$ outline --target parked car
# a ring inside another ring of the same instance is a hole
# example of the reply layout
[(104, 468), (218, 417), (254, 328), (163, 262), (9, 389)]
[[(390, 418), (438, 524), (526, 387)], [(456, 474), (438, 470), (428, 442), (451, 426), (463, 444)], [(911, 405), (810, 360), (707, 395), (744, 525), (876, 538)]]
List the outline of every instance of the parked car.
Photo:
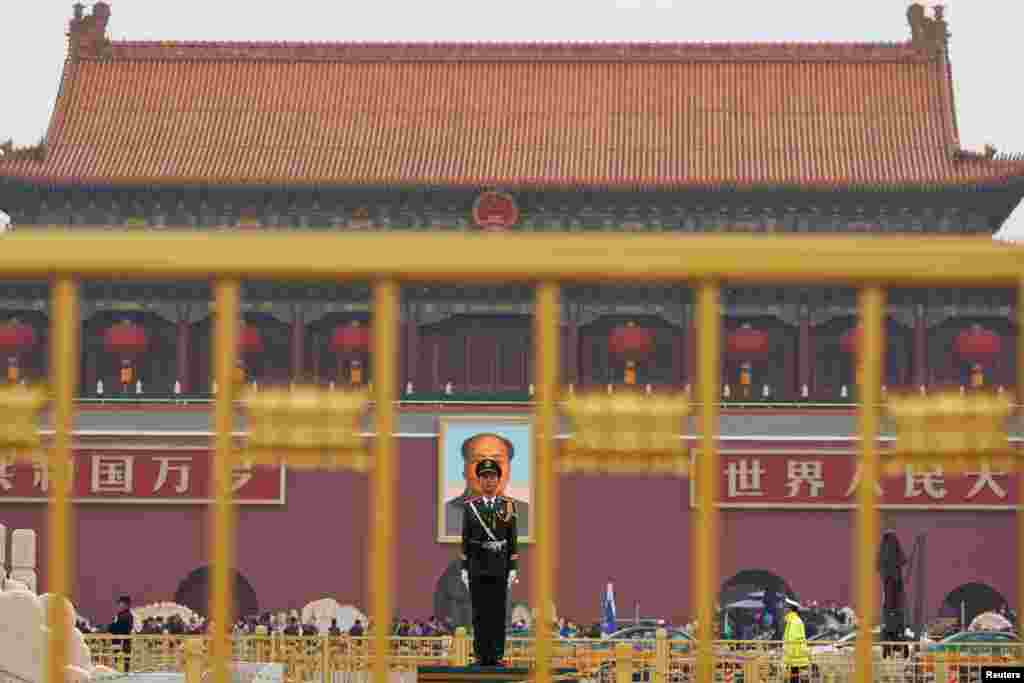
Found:
[[(653, 663), (656, 632), (659, 627), (654, 625), (629, 626), (612, 634), (606, 639), (594, 644), (595, 649), (599, 649), (599, 654), (608, 656), (598, 668), (598, 680), (606, 680), (600, 674), (609, 672), (613, 666), (614, 650), (615, 643), (625, 640), (635, 640), (634, 651), (642, 654), (633, 662), (648, 660)], [(666, 632), (672, 659), (678, 664), (682, 659), (691, 670), (695, 665), (695, 639), (685, 632), (677, 629), (667, 628)], [(727, 647), (715, 646), (715, 656), (719, 666), (730, 667), (738, 677), (734, 679), (735, 683), (742, 683), (742, 667), (743, 659), (730, 652)], [(633, 683), (649, 683), (652, 679), (650, 665), (634, 671), (632, 678)]]
[(925, 653), (947, 653), (954, 652), (966, 654), (983, 656), (988, 655), (1006, 657), (1018, 656), (1021, 651), (1021, 642), (1019, 636), (1013, 632), (979, 631), (966, 631), (953, 634), (936, 643), (929, 645), (925, 648)]
[[(643, 624), (636, 626), (632, 626), (621, 629), (608, 636), (607, 641), (628, 640), (655, 641), (657, 629), (664, 628), (653, 624)], [(689, 644), (693, 642), (693, 638), (682, 630), (666, 628), (666, 634), (669, 641), (673, 641), (670, 646), (673, 650), (682, 647), (689, 648)], [(652, 642), (649, 647), (654, 647)]]
[[(846, 634), (831, 642), (827, 640), (809, 641), (812, 656), (817, 653), (838, 653), (851, 654), (855, 648), (859, 632), (855, 630)], [(880, 629), (876, 627), (873, 631), (873, 640), (875, 644), (873, 648), (874, 653), (880, 655), (882, 650), (881, 646), (878, 644), (880, 639)]]
[(852, 632), (848, 629), (826, 629), (808, 638), (808, 642), (835, 643)]

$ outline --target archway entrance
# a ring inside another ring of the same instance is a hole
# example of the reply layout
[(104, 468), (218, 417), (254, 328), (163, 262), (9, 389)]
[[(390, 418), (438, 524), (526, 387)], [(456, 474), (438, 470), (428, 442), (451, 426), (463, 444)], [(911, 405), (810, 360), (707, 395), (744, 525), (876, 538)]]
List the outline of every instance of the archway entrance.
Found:
[(989, 611), (996, 611), (1007, 603), (1005, 597), (999, 592), (987, 584), (976, 582), (971, 582), (959, 586), (947, 594), (943, 602), (942, 609), (942, 616), (955, 617), (959, 620), (963, 616), (962, 628), (967, 628), (977, 615)]
[[(203, 566), (191, 572), (179, 585), (175, 594), (175, 602), (188, 607), (199, 614), (208, 615), (208, 610), (211, 578), (209, 566)], [(234, 610), (236, 617), (244, 617), (257, 615), (259, 611), (258, 599), (255, 591), (248, 580), (240, 572), (235, 571), (233, 592), (234, 602)]]
[(789, 584), (781, 577), (770, 571), (762, 569), (750, 569), (739, 572), (722, 584), (718, 598), (723, 611), (722, 633), (723, 637), (734, 637), (742, 639), (752, 639), (761, 634), (769, 634), (772, 639), (781, 639), (781, 626), (775, 621), (780, 615), (762, 614), (763, 602), (762, 598), (765, 590), (797, 600), (797, 597)]
[(798, 597), (788, 583), (781, 577), (770, 571), (761, 569), (748, 569), (739, 572), (722, 584), (719, 596), (719, 600), (722, 605), (729, 604), (743, 598), (750, 592), (771, 590), (799, 601)]
[(434, 599), (434, 614), (443, 621), (449, 620), (455, 626), (469, 626), (472, 622), (472, 613), (470, 593), (461, 580), (461, 560), (457, 559), (451, 561), (445, 571), (438, 579), (435, 586)]

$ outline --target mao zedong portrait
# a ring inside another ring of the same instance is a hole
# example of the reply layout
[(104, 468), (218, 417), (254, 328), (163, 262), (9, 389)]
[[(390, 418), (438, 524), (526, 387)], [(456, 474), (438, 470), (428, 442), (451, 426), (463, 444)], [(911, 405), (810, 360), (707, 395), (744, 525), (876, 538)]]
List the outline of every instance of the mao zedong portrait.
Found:
[(530, 536), (529, 517), (529, 503), (506, 495), (515, 453), (514, 445), (509, 439), (493, 433), (479, 433), (468, 438), (461, 444), (461, 453), (463, 461), (463, 477), (465, 481), (465, 488), (459, 496), (446, 501), (444, 513), (446, 536), (461, 536), (465, 500), (469, 498), (481, 495), (481, 487), (475, 472), (476, 464), (485, 459), (495, 460), (501, 468), (501, 476), (496, 494), (509, 498), (515, 505), (518, 518), (518, 534), (522, 537)]

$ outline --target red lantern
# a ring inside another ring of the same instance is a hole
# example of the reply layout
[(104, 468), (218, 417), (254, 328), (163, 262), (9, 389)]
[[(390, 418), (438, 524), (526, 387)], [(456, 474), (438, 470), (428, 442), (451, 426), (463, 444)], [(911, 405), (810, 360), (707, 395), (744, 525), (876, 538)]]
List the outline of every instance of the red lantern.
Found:
[(349, 325), (339, 325), (335, 327), (331, 340), (330, 346), (332, 351), (337, 354), (358, 353), (365, 353), (369, 351), (371, 345), (370, 332), (369, 328), (362, 326), (358, 321), (354, 321)]
[(858, 324), (858, 326), (849, 330), (841, 337), (840, 342), (841, 350), (846, 353), (856, 353), (859, 346), (862, 332), (862, 328)]
[(755, 329), (745, 322), (741, 327), (735, 330), (727, 338), (727, 352), (731, 355), (743, 358), (748, 358), (766, 355), (769, 349), (769, 341), (768, 334), (762, 330)]
[(991, 357), (998, 355), (1001, 350), (1001, 339), (999, 335), (974, 323), (971, 328), (960, 333), (955, 339), (954, 348), (957, 354), (967, 361), (987, 362)]
[(0, 352), (4, 355), (14, 355), (29, 351), (36, 344), (36, 335), (33, 328), (15, 319), (12, 319), (5, 324), (0, 326)]
[(263, 352), (264, 348), (262, 337), (258, 329), (245, 323), (239, 330), (238, 343), (239, 354), (254, 354)]
[(128, 357), (144, 353), (148, 345), (148, 338), (144, 328), (126, 320), (107, 329), (104, 338), (106, 351), (124, 357)]
[(648, 355), (653, 351), (653, 336), (650, 330), (638, 326), (632, 321), (626, 325), (614, 328), (609, 337), (609, 352), (618, 356), (635, 360)]

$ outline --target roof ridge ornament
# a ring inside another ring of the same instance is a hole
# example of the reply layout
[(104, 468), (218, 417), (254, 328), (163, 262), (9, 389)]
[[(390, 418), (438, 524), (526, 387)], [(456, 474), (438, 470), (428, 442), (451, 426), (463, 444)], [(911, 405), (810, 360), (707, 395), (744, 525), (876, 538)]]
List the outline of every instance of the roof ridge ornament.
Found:
[(0, 162), (7, 161), (44, 161), (46, 156), (46, 143), (45, 138), (41, 138), (39, 142), (35, 145), (20, 147), (16, 147), (12, 138), (0, 143)]
[(107, 27), (111, 14), (110, 4), (100, 0), (94, 3), (91, 15), (84, 15), (84, 5), (80, 2), (76, 2), (73, 6), (73, 17), (69, 24), (67, 35), (69, 57), (74, 61), (84, 58), (103, 59), (111, 58), (112, 52), (111, 43), (106, 34)]
[(954, 158), (959, 161), (976, 160), (995, 160), (998, 153), (997, 148), (990, 144), (986, 144), (981, 152), (975, 149), (957, 148), (954, 152)]
[(933, 17), (928, 17), (925, 5), (919, 2), (913, 2), (907, 10), (907, 17), (911, 30), (911, 41), (914, 46), (921, 47), (940, 54), (944, 53), (948, 45), (948, 40), (951, 35), (945, 18), (945, 6), (940, 4), (933, 7)]

